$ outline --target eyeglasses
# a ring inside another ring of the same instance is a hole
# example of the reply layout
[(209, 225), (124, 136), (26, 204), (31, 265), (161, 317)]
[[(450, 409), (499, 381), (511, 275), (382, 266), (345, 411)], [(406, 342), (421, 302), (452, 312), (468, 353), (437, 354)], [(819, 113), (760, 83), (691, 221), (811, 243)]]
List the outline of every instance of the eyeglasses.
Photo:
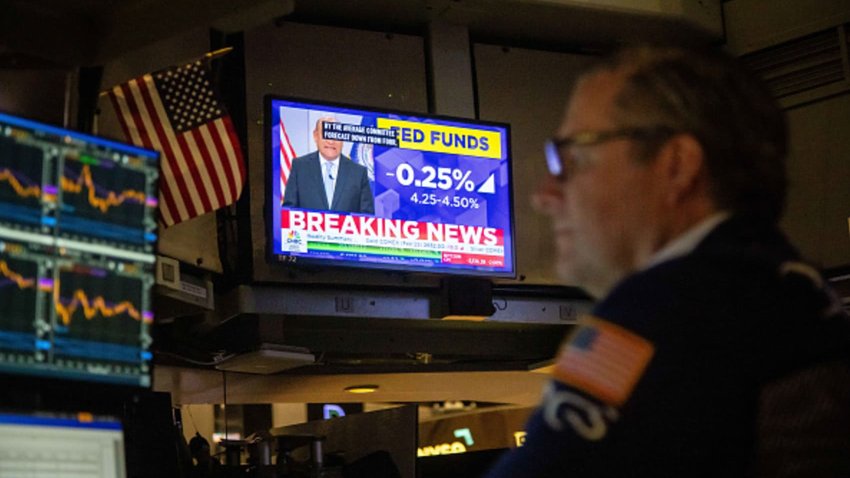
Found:
[(610, 141), (623, 138), (644, 140), (664, 137), (676, 133), (674, 129), (662, 126), (649, 128), (631, 128), (619, 129), (597, 132), (581, 132), (568, 137), (551, 139), (546, 142), (544, 148), (548, 169), (551, 174), (560, 179), (565, 179), (572, 173), (581, 169), (591, 162), (592, 157), (584, 156), (577, 156), (573, 154), (562, 155), (561, 150), (576, 146), (594, 146)]

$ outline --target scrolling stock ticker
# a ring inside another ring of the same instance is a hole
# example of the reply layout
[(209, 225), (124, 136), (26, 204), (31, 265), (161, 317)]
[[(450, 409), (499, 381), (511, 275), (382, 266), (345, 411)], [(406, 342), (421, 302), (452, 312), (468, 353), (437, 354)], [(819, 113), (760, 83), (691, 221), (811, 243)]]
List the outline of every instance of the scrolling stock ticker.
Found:
[[(283, 257), (320, 258), (346, 262), (350, 265), (443, 273), (514, 276), (508, 134), (507, 125), (466, 120), (376, 111), (336, 105), (321, 105), (271, 98), (271, 112), (273, 175), (286, 159), (280, 151), (291, 146), (298, 157), (316, 149), (310, 137), (318, 119), (332, 117), (333, 121), (321, 122), (321, 138), (343, 142), (342, 155), (368, 169), (375, 205), (375, 214), (353, 214), (279, 207), (275, 208), (273, 237), (275, 254)], [(279, 206), (283, 184), (274, 184), (274, 204)]]

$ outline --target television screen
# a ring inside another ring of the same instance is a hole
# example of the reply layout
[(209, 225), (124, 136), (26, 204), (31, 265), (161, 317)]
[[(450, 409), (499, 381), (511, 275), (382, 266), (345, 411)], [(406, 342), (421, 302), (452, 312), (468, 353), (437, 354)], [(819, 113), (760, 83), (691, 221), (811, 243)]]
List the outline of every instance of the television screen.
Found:
[(267, 204), (271, 256), (280, 262), (334, 265), (452, 274), (509, 277), (515, 276), (513, 233), (509, 127), (505, 124), (414, 114), (276, 97), (266, 97), (266, 145), (270, 159)]
[(150, 325), (153, 319), (150, 295), (155, 260), (158, 160), (156, 152), (0, 113), (0, 311), (0, 372), (98, 381), (137, 386), (150, 386)]

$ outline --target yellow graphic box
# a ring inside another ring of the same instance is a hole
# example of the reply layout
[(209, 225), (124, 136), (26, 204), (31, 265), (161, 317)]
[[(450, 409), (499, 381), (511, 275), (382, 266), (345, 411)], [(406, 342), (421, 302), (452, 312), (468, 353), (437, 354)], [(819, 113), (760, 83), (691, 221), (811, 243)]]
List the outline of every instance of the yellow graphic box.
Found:
[(503, 159), (502, 138), (499, 132), (469, 128), (407, 121), (385, 118), (377, 118), (377, 128), (392, 129), (396, 131), (396, 136), (400, 148), (431, 152), (445, 153), (496, 159)]

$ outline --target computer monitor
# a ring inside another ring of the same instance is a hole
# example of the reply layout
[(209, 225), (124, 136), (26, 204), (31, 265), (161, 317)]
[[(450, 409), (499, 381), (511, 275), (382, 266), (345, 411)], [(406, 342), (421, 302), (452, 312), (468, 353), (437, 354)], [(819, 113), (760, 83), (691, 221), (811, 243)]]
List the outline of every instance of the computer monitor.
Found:
[(106, 478), (122, 478), (126, 476), (124, 441), (121, 422), (114, 418), (83, 413), (72, 415), (26, 414), (0, 412), (0, 476), (32, 476), (71, 477), (94, 476)]
[(150, 325), (153, 321), (150, 293), (154, 283), (158, 164), (157, 152), (1, 113), (0, 114), (0, 311), (0, 373), (22, 374), (140, 386), (150, 386)]

